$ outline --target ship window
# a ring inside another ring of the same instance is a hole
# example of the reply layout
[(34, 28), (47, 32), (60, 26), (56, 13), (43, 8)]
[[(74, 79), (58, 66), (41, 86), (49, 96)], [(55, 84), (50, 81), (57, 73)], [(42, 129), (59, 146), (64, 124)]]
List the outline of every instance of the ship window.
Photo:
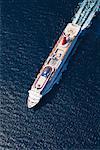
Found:
[(43, 70), (42, 75), (42, 76), (47, 77), (51, 74), (52, 67), (51, 69), (51, 67), (47, 67)]
[(51, 57), (48, 61), (48, 65), (51, 60)]

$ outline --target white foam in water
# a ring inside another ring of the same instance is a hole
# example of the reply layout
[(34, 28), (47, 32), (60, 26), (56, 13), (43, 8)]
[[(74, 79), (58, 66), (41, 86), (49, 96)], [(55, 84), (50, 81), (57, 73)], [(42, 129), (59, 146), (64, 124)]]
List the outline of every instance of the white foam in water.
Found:
[(87, 2), (87, 0), (85, 0), (81, 3), (80, 7), (81, 6), (77, 13), (76, 13), (74, 18), (73, 21), (74, 24), (77, 22), (80, 16), (80, 15), (82, 12)]
[(97, 11), (99, 11), (100, 4), (100, 0), (84, 0), (81, 4), (79, 10), (78, 11), (75, 15), (75, 17), (74, 17), (72, 22), (73, 24), (77, 24), (81, 26), (82, 28), (80, 29), (84, 30), (87, 26), (88, 27), (92, 19)]

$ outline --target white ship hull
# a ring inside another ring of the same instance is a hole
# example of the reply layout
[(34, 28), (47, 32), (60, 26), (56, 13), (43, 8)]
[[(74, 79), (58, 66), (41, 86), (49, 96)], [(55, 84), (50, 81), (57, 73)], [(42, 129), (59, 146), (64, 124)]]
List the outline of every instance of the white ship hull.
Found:
[(58, 69), (53, 78), (47, 85), (44, 90), (43, 89), (42, 96), (43, 96), (49, 92), (53, 87), (55, 84), (59, 82), (61, 75), (62, 77), (62, 73), (64, 70), (63, 69), (65, 62), (67, 66), (68, 62), (69, 61), (67, 61), (70, 56), (71, 52), (72, 54), (73, 48), (75, 45), (77, 41), (80, 34), (81, 34), (82, 30), (80, 30), (80, 31), (72, 43), (68, 50), (68, 51), (65, 56), (62, 63), (61, 64)]
[(42, 67), (33, 84), (30, 91), (29, 92), (28, 103), (28, 107), (30, 108), (34, 106), (39, 102), (41, 98), (51, 90), (54, 85), (55, 84), (59, 81), (61, 76), (64, 69), (63, 68), (66, 61), (68, 61), (68, 59), (77, 40), (79, 36), (82, 31), (81, 32), (81, 27), (75, 24), (69, 23), (66, 27), (59, 39), (55, 45), (52, 51)]

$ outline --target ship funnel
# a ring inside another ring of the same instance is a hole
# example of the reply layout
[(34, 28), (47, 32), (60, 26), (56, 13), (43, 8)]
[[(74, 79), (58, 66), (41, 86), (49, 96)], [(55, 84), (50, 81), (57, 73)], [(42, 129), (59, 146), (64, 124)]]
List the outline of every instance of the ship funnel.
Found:
[(64, 37), (63, 36), (62, 45), (65, 45), (66, 43), (66, 37)]

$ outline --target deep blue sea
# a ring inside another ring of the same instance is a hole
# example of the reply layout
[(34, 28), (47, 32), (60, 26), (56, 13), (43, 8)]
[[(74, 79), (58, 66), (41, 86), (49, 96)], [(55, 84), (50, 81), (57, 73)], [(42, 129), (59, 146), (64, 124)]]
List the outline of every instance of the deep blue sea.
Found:
[(100, 15), (98, 14), (93, 20), (90, 28), (82, 35), (80, 37), (75, 47), (76, 51), (74, 55), (70, 59), (69, 64), (60, 81), (59, 85), (55, 85), (53, 89), (47, 94), (35, 108), (28, 109), (26, 104), (29, 90), (38, 72), (51, 50), (55, 42), (59, 37), (68, 22), (71, 22), (71, 19), (75, 13), (76, 8), (80, 0), (3, 0), (0, 2), (1, 6), (0, 37), (1, 38), (0, 43), (1, 46), (0, 51), (0, 150), (100, 150)]

